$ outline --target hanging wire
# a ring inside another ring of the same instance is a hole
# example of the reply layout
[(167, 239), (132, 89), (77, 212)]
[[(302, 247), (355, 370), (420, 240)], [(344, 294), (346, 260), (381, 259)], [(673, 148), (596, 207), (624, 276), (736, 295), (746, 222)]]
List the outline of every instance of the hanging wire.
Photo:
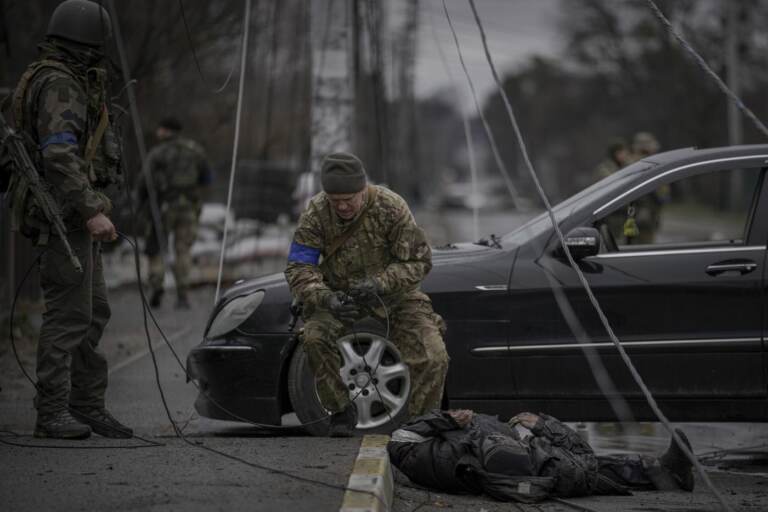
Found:
[[(182, 19), (188, 43), (199, 75), (202, 81), (207, 84), (207, 81), (204, 76), (199, 62), (195, 46), (192, 39), (190, 29), (188, 24), (184, 7), (183, 0), (178, 0)], [(224, 82), (220, 87), (213, 89), (213, 93), (216, 94), (221, 93), (228, 85), (233, 75), (236, 65), (236, 59), (232, 65), (228, 74)]]
[(768, 137), (768, 127), (761, 121), (757, 117), (711, 68), (701, 56), (687, 41), (683, 36), (674, 29), (670, 22), (653, 0), (646, 0), (653, 13), (660, 21), (668, 31), (693, 58), (702, 70), (712, 78), (721, 90), (742, 112), (755, 126), (759, 131)]
[(245, 11), (243, 23), (244, 24), (242, 42), (239, 85), (232, 158), (228, 191), (227, 202), (225, 213), (223, 234), (214, 304), (218, 303), (220, 293), (223, 270), (224, 259), (226, 250), (229, 224), (229, 216), (231, 208), (239, 145), (242, 109), (244, 90), (246, 65), (246, 61), (248, 52), (248, 42), (250, 23), (251, 8), (252, 0), (245, 0)]
[[(464, 128), (465, 141), (466, 141), (470, 167), (470, 173), (472, 188), (472, 195), (473, 199), (478, 197), (477, 182), (477, 165), (468, 113), (461, 107), (460, 111)], [(457, 81), (450, 69), (448, 62), (439, 40), (435, 25), (430, 17), (430, 23), (431, 33), (441, 61), (447, 76), (454, 90), (458, 92), (459, 89)], [(480, 237), (479, 232), (479, 205), (473, 200), (472, 208), (473, 218), (473, 241), (478, 241)]]
[[(536, 263), (542, 268), (559, 309), (570, 330), (576, 339), (582, 342), (581, 349), (589, 367), (601, 392), (606, 398), (616, 417), (623, 423), (629, 423), (634, 422), (634, 417), (628, 404), (616, 387), (596, 350), (588, 344), (591, 340), (574, 310), (562, 287), (553, 276), (550, 270), (544, 267), (537, 259)], [(463, 65), (463, 53), (460, 45), (449, 14), (443, 1), (444, 11), (453, 35), (459, 57)], [(474, 91), (470, 77), (465, 66), (464, 68), (466, 77), (470, 84), (470, 88)], [(489, 126), (484, 122), (489, 139), (493, 141)], [(514, 262), (507, 281), (511, 282), (513, 276)], [(478, 112), (483, 120), (483, 112), (478, 108)], [(478, 105), (477, 98), (473, 93), (476, 105)]]
[(715, 487), (701, 464), (685, 443), (681, 440), (660, 408), (614, 331), (610, 323), (592, 290), (585, 276), (574, 259), (566, 243), (565, 238), (555, 217), (549, 199), (540, 182), (528, 153), (527, 147), (509, 99), (499, 77), (489, 50), (487, 39), (482, 22), (478, 14), (474, 0), (469, 0), (470, 5), (481, 36), (485, 55), (498, 90), (501, 96), (511, 122), (527, 168), (538, 193), (545, 205), (555, 232), (570, 265), (576, 273), (591, 303), (598, 315), (609, 336), (635, 381), (643, 393), (649, 406), (679, 447), (696, 468), (706, 485), (716, 497), (724, 509), (728, 511), (732, 510), (723, 497)]
[(520, 208), (522, 204), (519, 193), (513, 183), (508, 169), (501, 156), (494, 136), (489, 123), (479, 102), (475, 86), (467, 67), (462, 54), (459, 40), (449, 12), (445, 0), (442, 0), (443, 9), (453, 36), (454, 41), (463, 71), (467, 79), (477, 112), (482, 122), (489, 141), (496, 164), (503, 177), (506, 186), (514, 202), (516, 208)]

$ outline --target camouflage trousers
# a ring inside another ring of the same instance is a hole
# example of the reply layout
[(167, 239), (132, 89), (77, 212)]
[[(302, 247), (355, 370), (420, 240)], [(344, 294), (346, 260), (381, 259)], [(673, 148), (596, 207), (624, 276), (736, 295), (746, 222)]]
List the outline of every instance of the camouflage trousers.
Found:
[[(398, 349), (404, 361), (409, 367), (411, 380), (411, 392), (409, 404), (410, 416), (419, 416), (433, 409), (440, 408), (449, 359), (442, 337), (445, 331), (444, 320), (434, 312), (430, 302), (422, 300), (406, 300), (392, 308), (390, 312), (390, 339)], [(350, 393), (340, 377), (342, 358), (334, 342), (349, 331), (350, 325), (337, 320), (328, 310), (316, 309), (305, 321), (303, 335), (304, 349), (315, 377), (319, 399), (324, 407), (332, 412), (339, 412), (350, 403)]]
[[(166, 237), (173, 233), (174, 262), (172, 268), (179, 297), (185, 296), (189, 287), (189, 274), (192, 264), (190, 251), (197, 235), (199, 209), (189, 204), (182, 205), (172, 204), (163, 212), (163, 227)], [(163, 284), (165, 272), (165, 267), (162, 254), (157, 246), (157, 239), (154, 228), (152, 228), (147, 239), (149, 262), (149, 282), (151, 290), (159, 290), (163, 288)]]
[(107, 362), (98, 345), (111, 314), (103, 273), (100, 244), (93, 242), (89, 233), (85, 230), (69, 231), (68, 238), (83, 267), (83, 273), (78, 273), (72, 265), (60, 239), (56, 237), (51, 237), (41, 258), (40, 265), (40, 279), (45, 305), (37, 352), (37, 367), (38, 393), (34, 401), (39, 414), (45, 415), (65, 408), (69, 405), (103, 407), (108, 378)]

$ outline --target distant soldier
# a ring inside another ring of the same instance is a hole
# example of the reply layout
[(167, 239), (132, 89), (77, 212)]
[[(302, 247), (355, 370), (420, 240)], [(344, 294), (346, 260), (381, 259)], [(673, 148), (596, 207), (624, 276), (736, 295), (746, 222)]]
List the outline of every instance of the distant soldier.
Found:
[[(178, 135), (182, 128), (180, 122), (174, 118), (166, 118), (160, 122), (156, 130), (156, 136), (159, 142), (149, 153), (145, 165), (154, 185), (161, 216), (164, 237), (173, 234), (175, 257), (173, 268), (177, 293), (177, 309), (189, 309), (188, 293), (191, 262), (190, 252), (197, 235), (198, 224), (205, 188), (211, 184), (211, 172), (203, 149), (198, 143)], [(146, 253), (149, 257), (149, 282), (151, 289), (150, 305), (159, 308), (164, 292), (163, 283), (165, 271), (164, 262), (154, 224), (150, 221), (146, 241)], [(149, 197), (145, 180), (140, 180), (138, 194), (140, 202), (147, 204)], [(150, 208), (145, 207), (144, 212), (150, 212)]]
[(18, 132), (26, 134), (31, 141), (29, 153), (38, 157), (39, 170), (62, 211), (62, 217), (68, 230), (67, 237), (83, 267), (83, 273), (77, 271), (64, 248), (63, 242), (52, 230), (33, 200), (25, 183), (15, 176), (9, 190), (14, 226), (44, 249), (40, 261), (40, 279), (45, 305), (37, 352), (37, 419), (34, 436), (77, 440), (89, 437), (92, 431), (107, 437), (132, 437), (132, 430), (118, 422), (105, 408), (104, 401), (108, 378), (107, 362), (98, 345), (111, 314), (102, 268), (101, 241), (116, 240), (116, 230), (109, 218), (111, 203), (103, 191), (109, 186), (121, 183), (121, 149), (112, 124), (104, 44), (112, 36), (109, 14), (95, 2), (83, 0), (67, 0), (56, 8), (50, 20), (45, 41), (39, 45), (40, 57), (28, 67), (15, 89), (12, 106), (13, 120)]
[(596, 182), (608, 176), (621, 169), (630, 163), (630, 151), (627, 145), (623, 140), (617, 139), (608, 146), (607, 154), (607, 158), (600, 163), (595, 170), (594, 176)]
[[(628, 217), (633, 217), (636, 228), (632, 236), (633, 229), (625, 229), (624, 236), (630, 244), (649, 244), (653, 243), (661, 222), (662, 206), (669, 200), (670, 190), (668, 185), (663, 185), (653, 192), (635, 201), (633, 209), (629, 211)], [(658, 152), (660, 148), (660, 144), (654, 135), (648, 132), (638, 132), (633, 136), (632, 145), (632, 152), (630, 156), (629, 163), (641, 160)]]
[[(418, 415), (440, 406), (449, 360), (442, 337), (445, 322), (433, 311), (430, 298), (420, 290), (420, 284), (431, 268), (431, 250), (424, 233), (417, 225), (405, 201), (395, 193), (383, 187), (368, 185), (362, 162), (350, 153), (332, 153), (322, 161), (321, 180), (323, 190), (313, 198), (301, 217), (292, 242), (285, 273), (293, 295), (303, 303), (303, 344), (316, 380), (318, 395), (324, 407), (332, 413), (329, 435), (334, 436), (351, 436), (357, 423), (356, 409), (340, 376), (341, 358), (335, 343), (362, 315), (360, 303), (373, 304), (372, 314), (383, 321), (388, 313), (391, 340), (398, 348), (410, 370), (411, 379), (410, 414)], [(347, 301), (347, 295), (356, 298), (352, 304)], [(378, 306), (379, 300), (387, 307)]]

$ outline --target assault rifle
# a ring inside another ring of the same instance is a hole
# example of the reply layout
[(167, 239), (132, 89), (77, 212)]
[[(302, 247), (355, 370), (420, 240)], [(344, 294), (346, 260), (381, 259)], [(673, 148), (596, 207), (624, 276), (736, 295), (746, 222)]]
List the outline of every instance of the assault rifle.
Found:
[(50, 194), (46, 184), (41, 178), (27, 150), (22, 137), (18, 134), (8, 125), (4, 116), (0, 111), (0, 146), (5, 146), (13, 163), (14, 171), (19, 173), (21, 178), (26, 181), (35, 202), (51, 225), (63, 243), (66, 251), (75, 269), (79, 272), (83, 271), (82, 265), (70, 245), (66, 235), (66, 228), (63, 222), (58, 204)]

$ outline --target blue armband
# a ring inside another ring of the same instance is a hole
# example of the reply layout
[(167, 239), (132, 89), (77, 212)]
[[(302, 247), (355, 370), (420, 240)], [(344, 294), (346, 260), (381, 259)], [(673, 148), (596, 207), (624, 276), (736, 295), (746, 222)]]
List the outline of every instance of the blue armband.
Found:
[(40, 150), (44, 150), (48, 145), (55, 144), (60, 144), (77, 145), (77, 139), (76, 135), (72, 132), (64, 131), (66, 132), (60, 132), (54, 133), (45, 138), (40, 144)]
[(320, 249), (315, 248), (303, 245), (293, 241), (291, 244), (287, 262), (305, 263), (303, 264), (317, 265), (319, 261), (321, 252)]

